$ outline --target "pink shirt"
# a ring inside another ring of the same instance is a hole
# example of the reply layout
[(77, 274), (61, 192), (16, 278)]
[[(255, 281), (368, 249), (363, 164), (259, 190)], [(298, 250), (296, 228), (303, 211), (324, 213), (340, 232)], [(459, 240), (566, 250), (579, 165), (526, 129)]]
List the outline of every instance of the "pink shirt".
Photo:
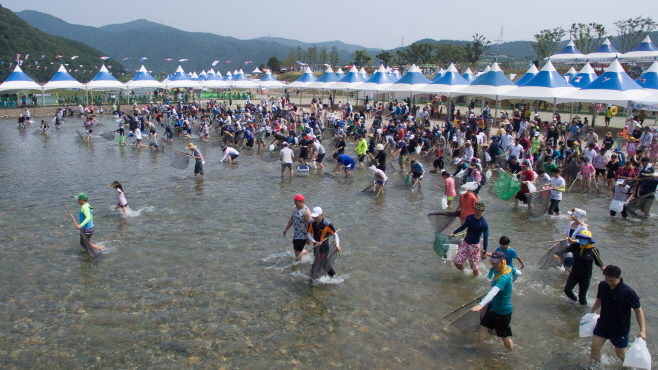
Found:
[(580, 174), (584, 176), (588, 176), (595, 172), (595, 167), (590, 164), (583, 164), (580, 169)]
[(454, 178), (450, 177), (445, 179), (445, 195), (448, 197), (452, 197), (456, 196), (456, 194)]

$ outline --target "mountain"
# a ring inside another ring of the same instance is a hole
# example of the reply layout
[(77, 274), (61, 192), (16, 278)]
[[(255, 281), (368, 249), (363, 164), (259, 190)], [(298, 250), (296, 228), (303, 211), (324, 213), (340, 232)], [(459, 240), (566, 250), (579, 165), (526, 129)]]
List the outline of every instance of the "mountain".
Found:
[(260, 37), (253, 40), (272, 42), (291, 47), (292, 48), (296, 48), (299, 46), (305, 49), (314, 45), (320, 48), (325, 47), (330, 51), (335, 46), (339, 52), (342, 64), (349, 64), (353, 58), (353, 53), (357, 50), (366, 49), (372, 57), (383, 50), (379, 48), (367, 48), (363, 46), (352, 44), (348, 44), (338, 40), (313, 43), (308, 43), (297, 40), (275, 37)]
[[(32, 25), (50, 34), (70, 38), (101, 49), (114, 58), (120, 60), (130, 69), (138, 69), (141, 63), (139, 59), (143, 57), (149, 58), (145, 65), (156, 75), (164, 73), (173, 73), (177, 65), (176, 60), (189, 59), (181, 65), (187, 71), (199, 71), (209, 69), (214, 60), (221, 60), (214, 68), (224, 74), (229, 70), (233, 71), (241, 67), (247, 72), (261, 64), (266, 64), (272, 55), (284, 61), (289, 51), (299, 46), (306, 48), (313, 44), (280, 38), (261, 38), (245, 40), (208, 33), (188, 32), (142, 19), (120, 24), (112, 24), (96, 28), (87, 26), (71, 24), (51, 15), (31, 10), (24, 10), (16, 14)], [(348, 64), (353, 60), (352, 52), (363, 47), (343, 43), (338, 41), (315, 44), (319, 47), (326, 46), (329, 50), (334, 44), (339, 48), (340, 64)], [(165, 58), (171, 58), (175, 61), (166, 62)], [(244, 61), (252, 61), (246, 66)], [(132, 58), (123, 61), (126, 56)]]
[[(70, 40), (63, 37), (54, 36), (36, 29), (8, 9), (0, 6), (0, 61), (4, 63), (0, 68), (0, 81), (4, 81), (11, 73), (16, 63), (17, 54), (21, 54), (21, 59), (25, 60), (25, 55), (29, 55), (21, 67), (24, 72), (34, 80), (41, 83), (49, 81), (54, 75), (60, 63), (69, 64), (72, 76), (82, 82), (87, 82), (93, 78), (102, 64), (100, 57), (106, 54), (81, 42)], [(128, 80), (128, 75), (121, 76), (120, 71), (124, 68), (120, 63), (113, 61), (106, 64), (119, 80)], [(71, 59), (72, 56), (79, 56), (75, 60)], [(61, 58), (55, 57), (62, 54)], [(42, 60), (41, 55), (45, 55)]]

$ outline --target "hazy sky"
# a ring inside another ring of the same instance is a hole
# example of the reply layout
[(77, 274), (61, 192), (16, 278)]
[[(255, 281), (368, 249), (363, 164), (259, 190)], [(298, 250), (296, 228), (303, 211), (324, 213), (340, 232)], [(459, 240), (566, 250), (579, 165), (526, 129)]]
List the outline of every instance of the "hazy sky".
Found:
[[(249, 39), (268, 35), (310, 42), (338, 40), (368, 47), (389, 49), (400, 46), (404, 38), (404, 46), (424, 38), (465, 40), (475, 33), (483, 34), (494, 43), (504, 25), (503, 41), (530, 40), (542, 29), (561, 26), (567, 30), (573, 22), (584, 23), (597, 22), (607, 27), (609, 34), (616, 35), (615, 21), (642, 16), (658, 19), (658, 9), (653, 1), (639, 0), (626, 4), (611, 0), (585, 1), (561, 0), (535, 3), (524, 1), (495, 1), (473, 0), (466, 2), (451, 2), (431, 0), (402, 1), (382, 0), (339, 0), (327, 1), (277, 0), (225, 1), (201, 0), (190, 1), (168, 0), (114, 0), (110, 1), (84, 0), (5, 0), (0, 3), (15, 12), (27, 9), (36, 10), (53, 15), (70, 23), (94, 26), (125, 22), (143, 18), (187, 31), (206, 32), (243, 39)], [(408, 5), (407, 9), (399, 8), (399, 5)]]

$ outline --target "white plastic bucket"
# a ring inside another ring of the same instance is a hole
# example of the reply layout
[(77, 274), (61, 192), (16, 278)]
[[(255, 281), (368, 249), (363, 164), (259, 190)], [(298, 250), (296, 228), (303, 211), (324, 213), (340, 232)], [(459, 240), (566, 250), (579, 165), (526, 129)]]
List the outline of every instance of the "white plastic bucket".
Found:
[(448, 251), (446, 253), (446, 257), (442, 258), (443, 260), (448, 261), (453, 261), (458, 249), (458, 245), (454, 244), (450, 244)]

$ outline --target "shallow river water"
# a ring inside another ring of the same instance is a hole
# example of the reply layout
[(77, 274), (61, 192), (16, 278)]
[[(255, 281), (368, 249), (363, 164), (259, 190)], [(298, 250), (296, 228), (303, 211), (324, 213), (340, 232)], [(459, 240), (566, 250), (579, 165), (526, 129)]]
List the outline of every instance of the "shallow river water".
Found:
[[(493, 336), (482, 346), (476, 346), (475, 334), (463, 335), (442, 316), (489, 290), (490, 282), (483, 274), (476, 278), (441, 261), (431, 248), (434, 236), (426, 215), (438, 209), (443, 191), (426, 179), (421, 190), (413, 194), (399, 181), (378, 198), (359, 192), (371, 182), (369, 171), (354, 171), (353, 178), (327, 178), (317, 175), (281, 180), (279, 163), (264, 163), (251, 151), (244, 151), (234, 166), (219, 164), (221, 149), (195, 139), (177, 139), (164, 153), (118, 146), (117, 142), (95, 137), (90, 144), (81, 143), (75, 131), (83, 121), (69, 118), (60, 130), (51, 129), (50, 139), (32, 134), (36, 125), (19, 132), (14, 120), (0, 120), (0, 239), (1, 243), (0, 274), (0, 368), (70, 369), (75, 368), (314, 368), (561, 369), (592, 368), (588, 358), (590, 340), (578, 338), (579, 319), (590, 310), (567, 300), (562, 292), (565, 272), (537, 270), (537, 262), (551, 244), (536, 243), (561, 238), (568, 216), (530, 220), (526, 211), (483, 191), (490, 228), (490, 250), (494, 250), (501, 235), (507, 235), (527, 266), (514, 286), (512, 327), (516, 349), (509, 354)], [(608, 199), (575, 193), (564, 196), (563, 212), (577, 206), (588, 211), (588, 221), (605, 263), (620, 265), (625, 281), (640, 295), (646, 318), (649, 349), (658, 358), (655, 244), (657, 215), (645, 221), (608, 219)], [(340, 229), (342, 255), (335, 264), (338, 276), (308, 287), (309, 260), (294, 264), (290, 236), (282, 237), (297, 192), (306, 196), (308, 207), (323, 206), (325, 217)], [(72, 196), (85, 191), (94, 210), (95, 243), (105, 246), (105, 254), (93, 261), (78, 245), (78, 237), (64, 206), (77, 215), (80, 209)], [(189, 141), (198, 144), (206, 160), (206, 178), (193, 177), (193, 162), (185, 171), (172, 168), (172, 147), (182, 150)], [(115, 180), (122, 182), (131, 212), (127, 217), (113, 210), (117, 199), (108, 184)], [(609, 343), (604, 350), (604, 368), (620, 368)], [(588, 294), (591, 307), (601, 273), (596, 271)], [(106, 116), (97, 134), (115, 127), (115, 120)], [(638, 333), (633, 316), (632, 337)]]

